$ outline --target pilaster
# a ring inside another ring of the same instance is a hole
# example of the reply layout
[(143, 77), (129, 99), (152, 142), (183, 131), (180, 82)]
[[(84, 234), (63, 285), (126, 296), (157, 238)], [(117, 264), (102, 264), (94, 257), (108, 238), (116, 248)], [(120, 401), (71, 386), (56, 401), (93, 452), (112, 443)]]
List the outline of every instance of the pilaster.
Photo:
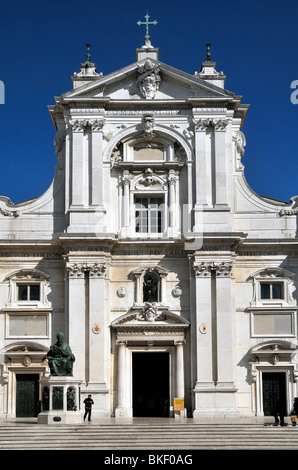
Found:
[(94, 415), (109, 416), (109, 385), (110, 365), (109, 361), (110, 339), (108, 325), (108, 289), (106, 282), (107, 263), (102, 257), (73, 255), (68, 257), (67, 265), (68, 277), (68, 294), (69, 332), (69, 342), (72, 346), (73, 352), (76, 358), (74, 367), (76, 375), (83, 381), (81, 389), (82, 395), (91, 393), (94, 397)]
[(76, 120), (78, 119), (69, 121), (72, 132), (71, 161), (71, 175), (72, 183), (70, 187), (71, 193), (70, 199), (71, 207), (76, 206), (80, 207), (84, 205), (83, 196), (83, 184), (84, 182), (83, 177), (84, 173), (83, 168), (84, 164), (83, 160), (84, 156), (84, 143), (83, 139), (84, 135), (84, 131), (87, 124), (87, 120)]
[(101, 233), (105, 231), (104, 226), (104, 219), (105, 209), (103, 203), (103, 168), (102, 145), (102, 131), (105, 121), (103, 118), (103, 110), (98, 109), (97, 119), (70, 119), (69, 124), (71, 131), (71, 152), (69, 160), (70, 171), (67, 172), (71, 178), (69, 189), (70, 194), (69, 199), (70, 203), (69, 208), (69, 219), (68, 232), (84, 232)]
[(197, 358), (197, 378), (194, 391), (195, 401), (194, 417), (207, 416), (225, 416), (229, 417), (238, 416), (236, 409), (236, 389), (234, 383), (233, 338), (232, 315), (233, 311), (232, 300), (232, 279), (233, 265), (231, 260), (217, 261), (195, 260), (193, 266), (196, 277), (196, 336)]
[(229, 123), (228, 119), (220, 119), (214, 122), (214, 141), (215, 163), (215, 202), (216, 206), (221, 206), (228, 207), (227, 181), (227, 166), (226, 143), (226, 129)]
[(66, 268), (68, 275), (68, 280), (66, 304), (68, 308), (68, 329), (69, 344), (70, 344), (74, 355), (76, 359), (74, 365), (74, 375), (84, 381), (86, 376), (85, 371), (85, 352), (86, 348), (85, 327), (85, 313), (86, 309), (85, 292), (85, 265), (73, 262), (74, 263), (67, 263)]

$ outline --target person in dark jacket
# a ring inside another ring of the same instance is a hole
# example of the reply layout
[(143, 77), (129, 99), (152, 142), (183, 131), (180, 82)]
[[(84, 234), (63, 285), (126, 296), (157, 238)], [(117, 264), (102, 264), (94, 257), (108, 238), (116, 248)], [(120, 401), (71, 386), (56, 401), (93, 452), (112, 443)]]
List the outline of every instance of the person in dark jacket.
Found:
[(84, 422), (87, 416), (88, 416), (88, 421), (91, 421), (91, 418), (92, 406), (94, 403), (91, 395), (87, 395), (89, 396), (84, 400), (85, 407)]
[(298, 397), (295, 397), (294, 399), (293, 408), (291, 414), (291, 421), (293, 426), (296, 426), (297, 422), (298, 410)]
[(295, 397), (294, 400), (293, 407), (293, 411), (296, 416), (298, 416), (298, 397)]
[(281, 397), (276, 404), (274, 412), (275, 424), (276, 425), (278, 425), (285, 426), (284, 419), (284, 417), (286, 413), (285, 407), (285, 403), (283, 399)]

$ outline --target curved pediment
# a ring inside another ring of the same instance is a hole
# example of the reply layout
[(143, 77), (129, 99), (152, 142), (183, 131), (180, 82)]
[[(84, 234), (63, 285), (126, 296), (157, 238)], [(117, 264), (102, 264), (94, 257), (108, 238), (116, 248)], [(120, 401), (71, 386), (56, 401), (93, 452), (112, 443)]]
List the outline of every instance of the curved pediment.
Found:
[(127, 313), (119, 317), (111, 323), (111, 328), (134, 327), (150, 327), (154, 326), (165, 327), (170, 327), (189, 328), (189, 322), (184, 318), (170, 311), (167, 307), (163, 307), (157, 304), (147, 302), (143, 305), (134, 307)]

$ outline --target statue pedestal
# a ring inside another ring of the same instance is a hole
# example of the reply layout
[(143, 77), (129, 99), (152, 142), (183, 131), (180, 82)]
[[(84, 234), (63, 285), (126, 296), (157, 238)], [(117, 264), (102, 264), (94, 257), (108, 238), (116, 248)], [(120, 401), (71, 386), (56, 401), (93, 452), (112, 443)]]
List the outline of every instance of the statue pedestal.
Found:
[(79, 401), (79, 387), (82, 381), (69, 376), (51, 376), (47, 377), (43, 377), (40, 382), (42, 390), (42, 411), (38, 415), (37, 420), (38, 424), (77, 424), (83, 422), (83, 414), (80, 410)]

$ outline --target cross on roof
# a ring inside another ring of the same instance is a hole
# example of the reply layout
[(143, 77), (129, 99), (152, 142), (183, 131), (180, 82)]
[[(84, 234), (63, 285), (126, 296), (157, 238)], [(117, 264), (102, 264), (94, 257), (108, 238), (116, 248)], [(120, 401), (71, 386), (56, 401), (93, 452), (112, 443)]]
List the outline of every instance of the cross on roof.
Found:
[(150, 18), (147, 11), (147, 14), (144, 16), (146, 20), (145, 22), (138, 21), (137, 24), (140, 25), (146, 25), (146, 32), (145, 39), (148, 40), (149, 40), (150, 36), (149, 35), (149, 25), (156, 25), (159, 23), (156, 20), (149, 22), (149, 18)]

